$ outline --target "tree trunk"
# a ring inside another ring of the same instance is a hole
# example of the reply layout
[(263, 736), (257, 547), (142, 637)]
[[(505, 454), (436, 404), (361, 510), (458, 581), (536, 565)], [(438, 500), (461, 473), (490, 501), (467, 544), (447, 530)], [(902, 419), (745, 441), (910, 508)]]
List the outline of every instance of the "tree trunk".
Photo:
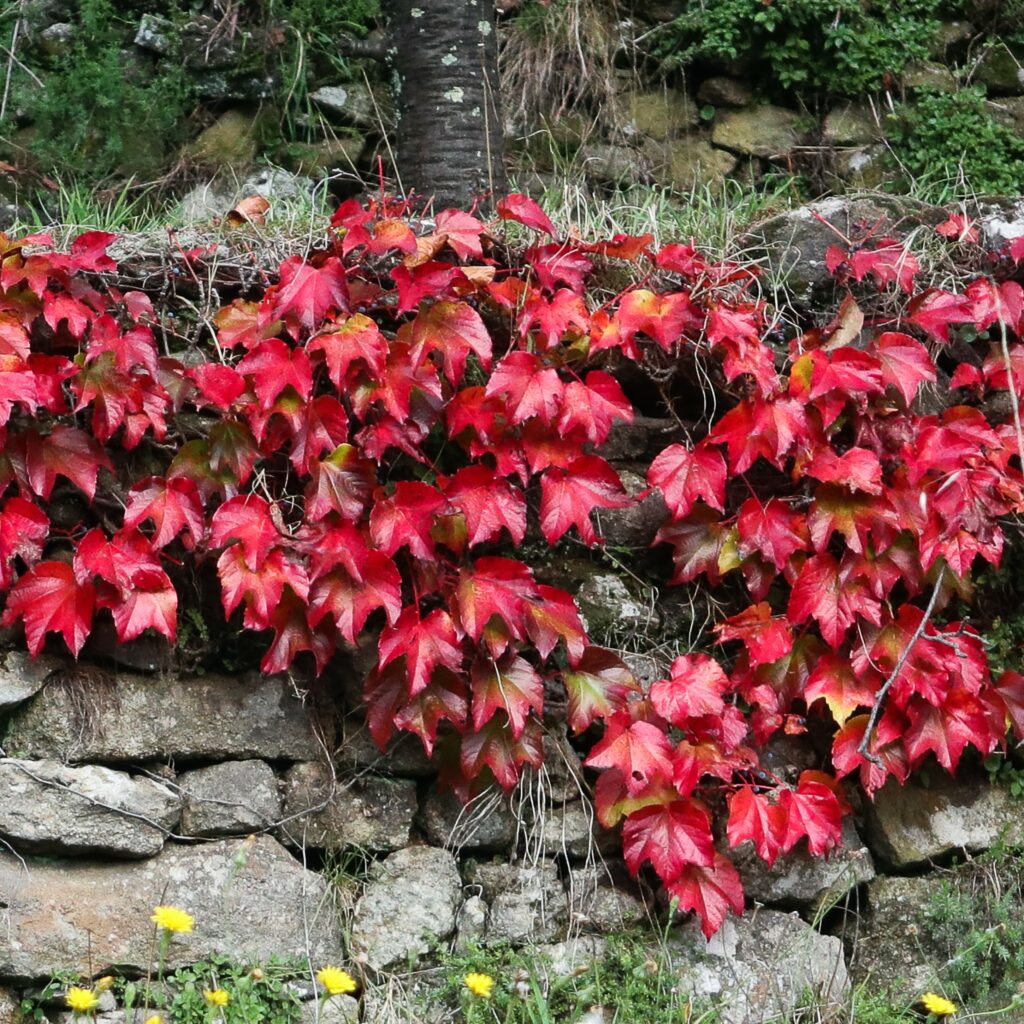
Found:
[(435, 211), (451, 206), (465, 207), (488, 194), (500, 196), (507, 189), (502, 159), (503, 137), (497, 70), (497, 49), (493, 0), (385, 0), (384, 9), (389, 18), (398, 118), (396, 168), (402, 190), (433, 198)]

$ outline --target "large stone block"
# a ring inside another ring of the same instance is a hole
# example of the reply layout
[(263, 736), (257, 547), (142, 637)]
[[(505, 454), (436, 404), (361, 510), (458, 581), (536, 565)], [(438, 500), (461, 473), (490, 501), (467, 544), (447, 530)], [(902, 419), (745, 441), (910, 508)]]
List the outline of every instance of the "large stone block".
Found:
[(57, 659), (45, 656), (34, 658), (23, 652), (11, 651), (4, 654), (0, 666), (0, 713), (28, 700), (42, 688), (48, 677), (61, 668), (64, 663)]
[(506, 795), (496, 788), (485, 793), (466, 806), (452, 792), (440, 792), (435, 785), (427, 797), (422, 814), (422, 824), (428, 840), (433, 844), (461, 851), (509, 852), (515, 843), (517, 832), (517, 821)]
[(288, 844), (330, 849), (356, 847), (376, 851), (395, 851), (409, 842), (413, 820), (417, 811), (416, 783), (412, 780), (390, 778), (365, 774), (353, 779), (334, 778), (328, 766), (318, 761), (293, 765), (284, 778), (285, 790), (281, 836)]
[(69, 767), (52, 760), (32, 760), (0, 759), (0, 834), (23, 850), (78, 854), (93, 853), (119, 857), (146, 857), (156, 855), (163, 847), (165, 835), (177, 826), (181, 811), (181, 800), (170, 788), (150, 779), (96, 766)]
[(496, 863), (476, 865), (469, 880), (480, 887), (490, 906), (486, 936), (487, 943), (510, 942), (514, 943), (559, 941), (565, 937), (569, 910), (567, 897), (556, 866), (552, 861), (544, 860), (529, 866)]
[(901, 786), (891, 778), (866, 806), (867, 840), (873, 851), (886, 864), (899, 869), (921, 865), (957, 851), (980, 852), (990, 847), (1002, 838), (1014, 845), (1024, 844), (1024, 823), (1021, 818), (1019, 805), (1007, 790), (992, 784), (984, 777), (957, 781), (937, 769), (929, 774), (927, 787), (916, 777)]
[(711, 139), (715, 146), (746, 156), (780, 159), (789, 155), (800, 142), (801, 133), (799, 129), (801, 118), (797, 112), (778, 107), (766, 105), (738, 110), (722, 111), (716, 119)]
[(60, 970), (95, 974), (112, 970), (145, 973), (150, 963), (153, 928), (150, 918), (156, 905), (175, 905), (190, 912), (195, 918), (194, 932), (175, 935), (167, 950), (166, 965), (172, 969), (218, 953), (240, 961), (262, 961), (272, 956), (310, 958), (314, 964), (334, 962), (342, 955), (342, 937), (323, 878), (304, 869), (275, 839), (265, 836), (236, 841), (219, 841), (197, 846), (167, 845), (159, 856), (141, 862), (89, 862), (61, 860), (24, 864), (12, 855), (0, 853), (0, 978), (19, 980), (47, 979)]
[(281, 816), (281, 803), (276, 777), (271, 767), (261, 760), (225, 762), (182, 773), (177, 780), (184, 799), (182, 814), (182, 831), (185, 835), (209, 837), (245, 834), (267, 827), (277, 822)]
[(351, 944), (356, 954), (364, 956), (370, 968), (379, 969), (404, 962), (409, 958), (425, 953), (439, 941), (446, 939), (454, 932), (457, 912), (461, 897), (461, 881), (454, 856), (447, 851), (421, 846), (402, 849), (392, 854), (379, 863), (356, 908), (352, 925)]
[(15, 709), (2, 744), (8, 755), (74, 761), (122, 762), (149, 759), (216, 759), (264, 757), (268, 759), (311, 760), (320, 752), (309, 712), (285, 678), (258, 676), (146, 677), (120, 672), (111, 682), (90, 678), (51, 680), (30, 702)]

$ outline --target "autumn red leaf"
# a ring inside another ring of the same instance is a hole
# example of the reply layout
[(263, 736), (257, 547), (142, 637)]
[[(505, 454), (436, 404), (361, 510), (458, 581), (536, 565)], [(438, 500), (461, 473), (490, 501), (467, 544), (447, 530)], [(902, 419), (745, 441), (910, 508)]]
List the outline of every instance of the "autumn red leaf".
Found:
[(552, 236), (556, 234), (554, 226), (549, 218), (535, 201), (520, 193), (513, 193), (499, 200), (495, 206), (500, 219), (513, 220)]
[(382, 669), (398, 658), (405, 656), (409, 684), (408, 697), (414, 697), (428, 685), (434, 667), (441, 665), (457, 673), (461, 668), (463, 657), (454, 625), (448, 613), (437, 608), (422, 619), (416, 607), (407, 606), (395, 622), (386, 626), (382, 632), (378, 643), (379, 665)]
[(13, 565), (15, 559), (20, 559), (28, 568), (38, 562), (42, 555), (50, 527), (50, 521), (47, 515), (35, 505), (23, 498), (15, 496), (8, 499), (0, 512), (0, 590), (6, 590), (13, 581)]
[(792, 633), (786, 618), (774, 616), (770, 606), (764, 601), (747, 608), (742, 612), (725, 619), (713, 628), (720, 644), (736, 639), (745, 645), (750, 664), (754, 667), (775, 662), (790, 652), (793, 641)]
[(331, 310), (342, 313), (348, 313), (348, 292), (344, 268), (336, 257), (328, 257), (319, 268), (304, 262), (300, 256), (291, 256), (280, 267), (280, 282), (273, 298), (272, 317), (293, 320), (300, 326), (308, 330), (314, 330)]
[(128, 528), (135, 527), (148, 520), (152, 523), (154, 531), (151, 541), (154, 550), (165, 547), (185, 529), (188, 534), (188, 544), (195, 545), (205, 537), (205, 520), (201, 495), (195, 483), (187, 478), (168, 479), (154, 476), (140, 481), (130, 489), (124, 517), (124, 526)]
[(527, 518), (526, 502), (522, 491), (484, 465), (477, 464), (461, 468), (445, 485), (444, 494), (451, 505), (464, 515), (469, 533), (468, 542), (473, 545), (496, 540), (505, 529), (515, 544), (521, 543), (525, 535)]
[(585, 544), (597, 543), (597, 537), (590, 519), (592, 509), (612, 509), (628, 507), (634, 501), (626, 493), (617, 474), (607, 462), (598, 456), (586, 455), (574, 461), (567, 469), (550, 468), (541, 476), (541, 506), (540, 510), (541, 530), (549, 544), (553, 544), (574, 525)]
[(722, 668), (715, 660), (704, 654), (694, 654), (677, 657), (672, 664), (670, 678), (656, 681), (651, 687), (650, 698), (654, 707), (661, 716), (676, 727), (685, 728), (689, 719), (707, 715), (721, 715), (725, 709), (723, 697), (728, 685), (728, 680)]
[(771, 867), (782, 851), (787, 827), (787, 812), (785, 807), (773, 801), (767, 793), (757, 791), (753, 786), (744, 785), (737, 788), (729, 800), (729, 814), (727, 832), (729, 844), (734, 848), (746, 841), (750, 841), (759, 857)]
[(672, 773), (672, 749), (663, 730), (657, 726), (644, 721), (632, 721), (626, 711), (620, 711), (610, 716), (605, 734), (591, 751), (584, 764), (596, 768), (616, 769), (622, 773), (629, 793), (635, 794), (659, 778), (670, 778)]
[(586, 650), (586, 633), (580, 619), (578, 608), (570, 595), (563, 590), (539, 583), (537, 590), (538, 596), (536, 600), (527, 603), (525, 610), (525, 626), (530, 639), (542, 657), (548, 657), (560, 641), (564, 641), (570, 664), (574, 666), (578, 665)]
[(347, 569), (340, 566), (320, 576), (312, 583), (309, 593), (309, 624), (315, 628), (329, 615), (342, 637), (350, 644), (354, 646), (370, 614), (377, 609), (383, 610), (389, 624), (395, 624), (402, 609), (401, 590), (401, 577), (393, 561), (380, 551), (369, 551), (361, 568), (360, 578), (354, 578)]
[(31, 654), (38, 655), (42, 650), (47, 633), (52, 632), (61, 633), (71, 653), (77, 657), (91, 630), (95, 600), (95, 589), (90, 581), (79, 583), (70, 565), (63, 562), (48, 561), (38, 563), (26, 572), (11, 588), (0, 624), (8, 628), (21, 620), (24, 624), (26, 644)]
[(623, 708), (630, 697), (640, 693), (640, 686), (633, 673), (617, 654), (604, 648), (588, 646), (576, 664), (563, 672), (562, 677), (568, 699), (568, 723), (573, 732), (582, 732), (600, 718), (606, 719)]
[(374, 501), (370, 516), (370, 533), (375, 545), (390, 556), (404, 546), (416, 557), (430, 560), (434, 554), (434, 542), (430, 534), (436, 517), (447, 508), (447, 500), (434, 486), (417, 481), (397, 483), (393, 495)]
[(782, 501), (774, 498), (763, 504), (754, 497), (744, 502), (737, 517), (738, 545), (741, 556), (757, 553), (773, 564), (779, 571), (785, 569), (794, 553), (809, 549), (810, 542), (804, 515), (791, 509)]
[(698, 500), (719, 511), (724, 512), (726, 465), (720, 451), (702, 442), (692, 448), (679, 444), (671, 445), (656, 456), (649, 468), (647, 478), (649, 484), (660, 489), (673, 518), (680, 519), (686, 517)]
[(744, 906), (743, 889), (738, 871), (725, 855), (716, 852), (712, 866), (688, 865), (676, 880), (666, 886), (668, 892), (683, 910), (693, 911), (697, 916), (703, 933), (708, 940), (720, 929), (730, 909), (734, 914), (742, 914)]
[(505, 789), (511, 789), (519, 779), (523, 764), (538, 768), (543, 762), (543, 735), (540, 724), (534, 719), (528, 719), (521, 735), (517, 739), (503, 715), (497, 713), (479, 730), (467, 734), (462, 737), (460, 747), (460, 765), (465, 778), (474, 779), (479, 777), (484, 768), (490, 769), (496, 782)]
[(645, 862), (650, 862), (664, 883), (670, 884), (678, 880), (688, 866), (711, 866), (716, 858), (710, 827), (710, 816), (706, 807), (699, 801), (692, 799), (680, 799), (671, 803), (644, 808), (628, 816), (623, 826), (623, 855), (628, 867), (635, 874)]
[(476, 658), (471, 667), (473, 729), (480, 731), (497, 712), (503, 711), (512, 735), (518, 741), (526, 727), (531, 711), (540, 718), (543, 714), (544, 696), (543, 681), (531, 664), (519, 656), (510, 652), (498, 658)]

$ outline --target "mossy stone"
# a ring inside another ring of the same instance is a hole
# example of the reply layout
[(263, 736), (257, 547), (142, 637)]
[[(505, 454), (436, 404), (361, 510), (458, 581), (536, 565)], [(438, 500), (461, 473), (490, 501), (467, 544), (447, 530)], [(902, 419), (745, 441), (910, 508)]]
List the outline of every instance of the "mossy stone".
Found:
[(764, 158), (784, 158), (799, 144), (801, 117), (797, 112), (776, 106), (765, 105), (722, 112), (716, 120), (711, 140), (716, 147), (729, 150), (744, 156), (754, 156)]
[(628, 97), (629, 115), (639, 134), (658, 140), (664, 140), (678, 134), (687, 128), (696, 126), (699, 121), (699, 113), (696, 106), (681, 89), (635, 93)]
[(659, 146), (648, 146), (648, 152), (654, 165), (654, 178), (662, 185), (675, 187), (684, 190), (719, 183), (734, 171), (738, 162), (735, 154), (714, 147), (705, 140), (688, 136)]
[(998, 43), (989, 47), (981, 57), (975, 69), (974, 79), (987, 87), (989, 94), (995, 96), (1012, 96), (1024, 94), (1024, 55), (1014, 52), (1005, 45)]
[(947, 67), (941, 64), (926, 61), (912, 63), (903, 73), (903, 84), (908, 89), (926, 92), (937, 92), (948, 93), (957, 91), (957, 81), (952, 71)]
[(240, 169), (252, 164), (256, 154), (257, 117), (238, 108), (227, 110), (212, 124), (201, 132), (186, 148), (186, 156), (195, 161), (216, 170), (225, 169)]

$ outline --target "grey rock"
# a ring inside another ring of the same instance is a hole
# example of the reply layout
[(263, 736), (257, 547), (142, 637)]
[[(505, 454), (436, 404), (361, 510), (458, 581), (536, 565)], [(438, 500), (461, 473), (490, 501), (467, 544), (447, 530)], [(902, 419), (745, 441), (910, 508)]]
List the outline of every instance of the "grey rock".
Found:
[(280, 829), (281, 839), (291, 844), (316, 848), (337, 849), (353, 846), (376, 851), (395, 851), (408, 843), (417, 806), (415, 781), (365, 774), (352, 780), (334, 779), (328, 766), (320, 762), (294, 764), (285, 775), (283, 816), (287, 821)]
[(705, 140), (694, 136), (685, 136), (664, 144), (647, 146), (646, 151), (652, 162), (654, 178), (658, 183), (684, 191), (720, 183), (736, 170), (738, 157), (724, 149), (715, 148)]
[(595, 571), (583, 582), (575, 596), (584, 623), (589, 633), (598, 638), (607, 638), (613, 635), (630, 634), (649, 626), (653, 619), (653, 610), (634, 597), (620, 577), (612, 573)]
[(579, 148), (577, 158), (587, 177), (614, 184), (627, 184), (645, 181), (649, 177), (650, 169), (645, 157), (637, 150), (628, 147), (606, 143), (588, 143)]
[(454, 947), (457, 952), (464, 951), (481, 942), (486, 932), (488, 911), (487, 904), (479, 895), (474, 895), (467, 898), (459, 910), (456, 923), (456, 936)]
[(178, 906), (195, 916), (195, 931), (174, 935), (167, 952), (166, 965), (171, 970), (218, 953), (242, 962), (263, 961), (272, 956), (309, 958), (315, 963), (330, 963), (339, 957), (343, 941), (324, 879), (306, 870), (272, 838), (263, 836), (240, 841), (219, 841), (196, 846), (166, 845), (161, 855), (144, 861), (107, 863), (55, 860), (24, 865), (12, 855), (0, 854), (0, 894), (5, 905), (3, 927), (11, 941), (0, 944), (0, 977), (22, 980), (48, 979), (58, 971), (145, 973), (150, 964), (153, 907), (159, 904)]
[(181, 773), (177, 781), (183, 795), (182, 832), (186, 835), (208, 837), (247, 834), (277, 822), (281, 816), (281, 804), (275, 773), (263, 760), (230, 761)]
[(742, 107), (746, 106), (754, 101), (754, 95), (751, 89), (741, 81), (727, 76), (714, 76), (705, 80), (698, 89), (697, 96), (701, 103), (710, 104), (717, 107)]
[(235, 190), (221, 183), (211, 182), (194, 186), (181, 198), (175, 212), (175, 219), (187, 224), (209, 223), (224, 217), (235, 205)]
[(0, 833), (20, 848), (33, 851), (66, 854), (102, 854), (119, 857), (146, 857), (158, 854), (164, 843), (165, 835), (177, 826), (181, 811), (180, 799), (170, 788), (152, 780), (97, 766), (70, 767), (53, 760), (24, 760), (0, 759)]
[(950, 69), (941, 63), (927, 62), (913, 62), (906, 68), (903, 74), (903, 84), (906, 88), (924, 92), (955, 92), (958, 87), (956, 77)]
[(378, 128), (391, 125), (393, 121), (393, 115), (390, 104), (383, 96), (379, 96), (362, 83), (348, 83), (344, 85), (322, 86), (310, 94), (310, 99), (325, 113), (333, 115), (354, 127), (367, 129)]
[(51, 680), (36, 696), (13, 712), (2, 745), (11, 756), (116, 762), (173, 758), (178, 760), (264, 757), (268, 759), (312, 760), (320, 751), (310, 713), (285, 676), (221, 676), (149, 678), (119, 672), (113, 682)]
[(313, 1000), (306, 1002), (301, 1006), (299, 1014), (300, 1024), (356, 1024), (359, 1020), (359, 1005), (356, 999), (348, 995), (338, 995), (325, 1000)]
[(18, 1009), (20, 1005), (20, 1001), (14, 992), (0, 986), (0, 1021), (4, 1024), (11, 1024), (15, 1019), (15, 1013)]
[(942, 59), (950, 49), (967, 43), (975, 33), (974, 27), (970, 22), (963, 20), (945, 20), (940, 23), (931, 40), (929, 46), (931, 56), (937, 59)]
[(42, 688), (48, 677), (60, 669), (64, 663), (58, 659), (43, 655), (34, 659), (24, 652), (11, 651), (4, 653), (0, 667), (0, 714), (32, 697)]
[(840, 938), (822, 935), (793, 914), (761, 910), (742, 918), (728, 918), (711, 940), (707, 942), (693, 922), (668, 937), (666, 945), (676, 967), (678, 990), (698, 1000), (711, 1000), (721, 1024), (758, 1024), (770, 1020), (789, 1020), (810, 996), (816, 1011), (824, 1020), (839, 1014), (848, 1001), (850, 985)]
[(68, 54), (74, 42), (76, 32), (74, 25), (66, 22), (57, 22), (46, 27), (39, 33), (39, 46), (45, 55), (52, 58), (64, 56)]
[(800, 141), (801, 133), (799, 129), (801, 118), (797, 112), (774, 106), (766, 105), (721, 113), (716, 119), (712, 135), (713, 145), (747, 156), (781, 159), (789, 155)]
[(567, 978), (585, 971), (605, 958), (607, 947), (606, 939), (592, 935), (581, 935), (571, 939), (555, 943), (545, 943), (534, 946), (538, 959), (545, 961), (551, 974), (558, 978)]
[(867, 106), (856, 104), (849, 104), (830, 111), (824, 120), (822, 134), (823, 141), (830, 145), (843, 147), (861, 145), (877, 141), (881, 133), (873, 115)]
[(843, 827), (843, 844), (826, 858), (811, 856), (803, 845), (789, 854), (782, 857), (770, 868), (754, 853), (753, 844), (748, 841), (733, 850), (731, 855), (742, 877), (745, 893), (758, 903), (801, 909), (812, 917), (842, 902), (854, 887), (875, 878), (874, 863), (869, 850), (863, 844), (851, 819), (845, 819)]
[(696, 126), (699, 121), (698, 109), (688, 95), (680, 90), (667, 89), (630, 94), (627, 101), (629, 116), (637, 133), (655, 140), (664, 140), (674, 136), (688, 128)]
[(427, 952), (436, 943), (453, 935), (461, 892), (461, 881), (454, 856), (449, 852), (429, 847), (407, 847), (393, 853), (378, 864), (356, 907), (352, 924), (351, 947), (373, 969), (382, 969)]
[(343, 721), (340, 735), (335, 746), (334, 757), (338, 765), (359, 770), (369, 769), (381, 773), (418, 778), (431, 777), (437, 772), (427, 756), (419, 739), (409, 734), (399, 734), (388, 746), (387, 751), (382, 753), (370, 735), (365, 723), (361, 718), (349, 717)]
[(190, 160), (210, 169), (215, 173), (225, 170), (241, 175), (251, 164), (256, 154), (256, 118), (242, 109), (232, 108), (225, 111), (211, 124), (202, 130), (186, 147), (186, 155)]
[(608, 834), (601, 831), (597, 825), (593, 807), (587, 802), (578, 800), (567, 804), (544, 809), (541, 821), (541, 845), (545, 855), (563, 857), (573, 860), (585, 860), (608, 846), (607, 840)]
[(886, 162), (888, 151), (886, 146), (880, 144), (860, 147), (840, 154), (837, 168), (839, 177), (849, 185), (857, 189), (878, 189), (885, 183), (888, 173)]
[(946, 877), (934, 874), (917, 877), (879, 877), (867, 886), (866, 906), (846, 930), (851, 955), (851, 972), (855, 983), (869, 980), (874, 988), (896, 1000), (909, 1002), (925, 991), (942, 992), (940, 972), (949, 953), (929, 943), (922, 925), (925, 910), (947, 883)]
[(609, 934), (615, 934), (639, 925), (648, 919), (648, 909), (635, 882), (627, 878), (624, 869), (612, 873), (606, 866), (575, 868), (569, 872), (567, 883), (572, 921), (585, 931)]
[(310, 198), (315, 184), (311, 178), (295, 174), (280, 168), (266, 167), (247, 177), (243, 183), (238, 193), (239, 198), (258, 194), (272, 202)]
[(549, 942), (563, 939), (568, 921), (568, 900), (555, 863), (542, 859), (534, 865), (526, 866), (499, 863), (476, 865), (470, 877), (472, 883), (480, 886), (490, 908), (486, 938), (487, 943), (513, 942)]
[(189, 76), (196, 93), (201, 98), (220, 102), (237, 101), (251, 103), (274, 98), (280, 85), (274, 76), (248, 75), (213, 69), (196, 70)]
[(621, 509), (600, 509), (595, 512), (595, 525), (606, 546), (648, 549), (657, 532), (667, 519), (667, 509), (659, 491), (653, 491), (642, 498), (638, 497), (648, 489), (646, 479), (640, 474), (629, 469), (619, 469), (619, 476), (627, 493), (631, 496), (639, 498), (636, 503)]
[(589, 792), (589, 786), (585, 779), (581, 759), (569, 742), (563, 729), (557, 732), (553, 722), (546, 730), (543, 738), (544, 760), (541, 774), (528, 767), (527, 786), (543, 786), (547, 801), (558, 803), (577, 799)]
[(639, 459), (647, 459), (664, 448), (679, 427), (674, 420), (637, 415), (630, 423), (615, 421), (612, 425), (611, 432), (602, 447), (602, 456), (614, 463)]
[(466, 806), (450, 791), (442, 792), (434, 785), (426, 799), (422, 814), (423, 827), (429, 842), (460, 852), (466, 851), (507, 852), (513, 848), (516, 838), (518, 825), (507, 796), (498, 789), (487, 790)]
[(951, 778), (939, 769), (928, 773), (928, 786), (924, 785), (920, 776), (914, 777), (901, 787), (891, 778), (866, 805), (867, 840), (877, 857), (886, 864), (899, 869), (923, 864), (957, 851), (981, 852), (1003, 839), (1012, 845), (1024, 843), (1024, 825), (1016, 802), (1006, 789), (992, 784), (984, 777), (961, 780)]
[(1000, 248), (1010, 241), (1024, 236), (1024, 199), (1009, 198), (1001, 200), (981, 203), (976, 212), (986, 244), (993, 248)]
[(288, 168), (301, 175), (311, 176), (318, 179), (337, 169), (352, 171), (359, 162), (367, 141), (363, 134), (356, 132), (343, 137), (326, 139), (311, 143), (291, 142), (281, 152), (279, 158)]
[(173, 38), (175, 30), (173, 23), (168, 19), (152, 13), (146, 13), (141, 16), (134, 40), (134, 45), (138, 47), (160, 55), (168, 55), (173, 47)]
[(999, 41), (995, 42), (984, 51), (974, 68), (973, 78), (985, 86), (991, 96), (1011, 96), (1024, 94), (1024, 58)]

